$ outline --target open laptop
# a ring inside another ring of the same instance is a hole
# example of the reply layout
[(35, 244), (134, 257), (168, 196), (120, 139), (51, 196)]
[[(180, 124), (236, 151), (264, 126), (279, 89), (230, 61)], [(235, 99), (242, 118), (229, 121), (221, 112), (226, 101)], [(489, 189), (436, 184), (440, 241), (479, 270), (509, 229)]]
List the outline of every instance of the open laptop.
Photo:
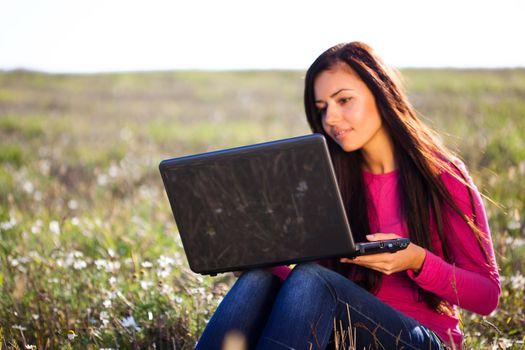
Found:
[(317, 134), (303, 136), (165, 160), (160, 163), (159, 168), (190, 267), (196, 273), (211, 274), (302, 262), (335, 257), (347, 257), (406, 248), (409, 239), (403, 239), (355, 244), (341, 198), (324, 136)]

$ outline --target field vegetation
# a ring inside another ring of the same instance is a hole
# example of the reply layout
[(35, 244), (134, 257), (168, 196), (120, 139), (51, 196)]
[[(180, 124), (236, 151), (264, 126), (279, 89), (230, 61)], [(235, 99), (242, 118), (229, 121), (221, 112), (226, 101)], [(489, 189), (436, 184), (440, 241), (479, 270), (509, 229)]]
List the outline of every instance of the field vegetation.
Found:
[[(309, 133), (302, 107), (303, 72), (289, 71), (194, 72), (162, 72), (85, 75), (53, 75), (23, 71), (0, 72), (0, 349), (190, 349), (233, 280), (232, 276), (202, 277), (189, 271), (158, 171), (158, 161), (167, 158)], [(484, 318), (465, 311), (461, 313), (465, 335), (465, 348), (484, 349), (525, 349), (525, 70), (403, 70), (410, 99), (424, 119), (442, 135), (444, 143), (462, 156), (479, 188), (488, 198), (486, 205), (502, 279), (503, 293), (498, 310)]]

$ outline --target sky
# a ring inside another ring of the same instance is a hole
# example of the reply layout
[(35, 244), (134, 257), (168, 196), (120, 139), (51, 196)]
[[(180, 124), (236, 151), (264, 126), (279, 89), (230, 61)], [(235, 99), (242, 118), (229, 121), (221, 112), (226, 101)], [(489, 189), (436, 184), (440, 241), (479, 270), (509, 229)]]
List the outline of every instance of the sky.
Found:
[(372, 46), (387, 63), (398, 68), (413, 67), (525, 67), (525, 1), (519, 0), (442, 0), (436, 1), (414, 0), (399, 1), (365, 0), (265, 0), (261, 1), (233, 0), (0, 0), (0, 70), (27, 69), (49, 72), (91, 73), (96, 72), (168, 70), (293, 69), (306, 70), (313, 60), (326, 49), (340, 42), (363, 41)]

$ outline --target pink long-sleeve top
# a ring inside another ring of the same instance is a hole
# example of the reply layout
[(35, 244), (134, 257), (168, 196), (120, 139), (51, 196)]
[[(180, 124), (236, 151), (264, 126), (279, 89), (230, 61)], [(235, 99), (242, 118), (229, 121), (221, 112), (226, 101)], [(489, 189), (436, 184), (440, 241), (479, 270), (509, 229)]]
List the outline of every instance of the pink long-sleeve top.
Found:
[[(487, 260), (474, 233), (458, 214), (450, 207), (445, 207), (443, 215), (448, 217), (450, 231), (445, 232), (448, 250), (451, 262), (444, 261), (442, 248), (435, 225), (430, 223), (433, 252), (427, 251), (423, 265), (418, 275), (411, 270), (383, 276), (383, 281), (376, 295), (381, 300), (416, 320), (436, 333), (443, 341), (450, 343), (451, 336), (456, 346), (461, 347), (462, 335), (459, 325), (458, 311), (457, 306), (479, 314), (486, 315), (492, 312), (497, 306), (501, 291), (499, 277), (486, 215), (480, 195), (462, 163), (457, 163), (472, 188), (472, 202), (467, 187), (451, 174), (445, 173), (441, 175), (442, 180), (462, 212), (472, 218), (474, 206), (478, 226), (483, 234), (481, 241), (487, 255)], [(398, 179), (397, 170), (389, 173), (379, 175), (363, 172), (369, 195), (369, 216), (371, 220), (371, 232), (386, 233), (394, 233), (403, 237), (408, 237), (408, 233), (400, 212), (398, 192)], [(454, 313), (450, 315), (438, 312), (428, 307), (419, 295), (418, 287), (430, 291), (454, 306)], [(285, 280), (289, 270), (284, 267), (276, 267), (274, 273)]]

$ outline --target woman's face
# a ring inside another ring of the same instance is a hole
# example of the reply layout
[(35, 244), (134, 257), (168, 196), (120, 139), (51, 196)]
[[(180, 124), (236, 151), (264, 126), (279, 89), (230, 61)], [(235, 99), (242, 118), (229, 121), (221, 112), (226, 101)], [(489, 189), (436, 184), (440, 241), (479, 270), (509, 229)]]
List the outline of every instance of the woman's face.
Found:
[(382, 126), (382, 121), (373, 94), (359, 77), (356, 72), (344, 63), (338, 63), (330, 69), (320, 73), (314, 81), (314, 90), (316, 106), (322, 119), (322, 124), (325, 131), (342, 149), (348, 152), (360, 149), (366, 150), (382, 143), (387, 135), (386, 131)]

